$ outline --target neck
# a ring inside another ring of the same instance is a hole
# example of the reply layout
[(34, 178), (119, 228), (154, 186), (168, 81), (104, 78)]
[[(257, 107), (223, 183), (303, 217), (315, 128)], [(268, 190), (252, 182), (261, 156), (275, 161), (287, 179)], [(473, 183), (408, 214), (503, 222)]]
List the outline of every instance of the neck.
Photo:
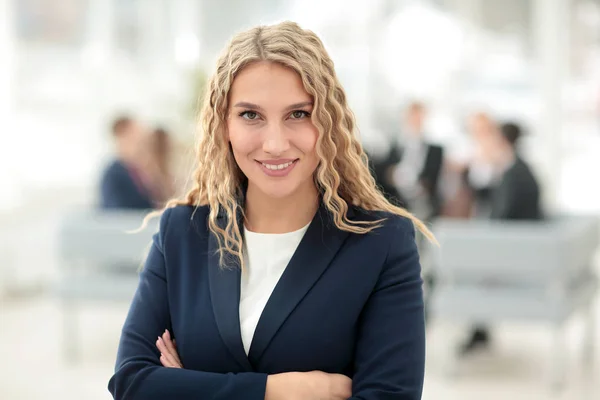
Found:
[(131, 156), (131, 154), (123, 150), (121, 150), (117, 152), (117, 156), (119, 160), (121, 160), (124, 164), (131, 165), (135, 165), (137, 164), (135, 159)]
[(516, 154), (514, 150), (510, 149), (506, 149), (503, 153), (499, 158), (498, 163), (498, 168), (501, 172), (505, 172), (507, 170), (513, 165), (516, 159)]
[(319, 206), (319, 198), (317, 189), (311, 181), (310, 186), (305, 189), (284, 198), (273, 198), (266, 195), (255, 186), (251, 184), (248, 185), (245, 202), (245, 207), (246, 225), (250, 231), (261, 233), (285, 233), (294, 231), (300, 229), (311, 222)]

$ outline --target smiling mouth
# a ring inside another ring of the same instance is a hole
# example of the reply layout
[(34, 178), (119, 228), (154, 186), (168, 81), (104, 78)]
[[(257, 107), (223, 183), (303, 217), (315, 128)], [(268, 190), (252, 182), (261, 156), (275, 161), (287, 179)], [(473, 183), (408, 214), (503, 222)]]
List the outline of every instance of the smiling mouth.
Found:
[(287, 168), (293, 164), (298, 161), (297, 158), (296, 160), (280, 164), (272, 164), (260, 163), (261, 165), (270, 170), (275, 171), (282, 170)]

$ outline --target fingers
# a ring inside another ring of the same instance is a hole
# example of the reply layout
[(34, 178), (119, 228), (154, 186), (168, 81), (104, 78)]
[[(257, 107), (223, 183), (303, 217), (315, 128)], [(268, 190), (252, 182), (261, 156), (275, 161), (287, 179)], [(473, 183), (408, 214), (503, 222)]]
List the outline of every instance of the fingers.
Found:
[(169, 331), (165, 330), (162, 337), (164, 343), (165, 343), (168, 350), (170, 354), (176, 362), (176, 363), (180, 365), (182, 364), (179, 357), (177, 350), (174, 344)]
[(166, 345), (161, 337), (158, 337), (157, 342), (156, 340), (156, 345), (161, 354), (160, 359), (162, 365), (166, 367), (172, 368), (176, 368), (179, 366), (178, 365), (175, 359), (169, 353), (169, 351)]
[(170, 363), (165, 356), (161, 353), (160, 359), (161, 363), (164, 367), (171, 368), (178, 368), (175, 365)]
[(163, 341), (161, 337), (158, 340), (158, 347), (161, 353), (161, 363), (166, 366), (168, 367), (175, 368), (181, 368), (181, 364), (180, 363), (169, 351)]
[(175, 368), (182, 368), (182, 364), (173, 345), (172, 344), (170, 339), (167, 341), (171, 344), (169, 346), (166, 340), (161, 337), (157, 337), (156, 345), (161, 354), (160, 360), (162, 365), (166, 367)]

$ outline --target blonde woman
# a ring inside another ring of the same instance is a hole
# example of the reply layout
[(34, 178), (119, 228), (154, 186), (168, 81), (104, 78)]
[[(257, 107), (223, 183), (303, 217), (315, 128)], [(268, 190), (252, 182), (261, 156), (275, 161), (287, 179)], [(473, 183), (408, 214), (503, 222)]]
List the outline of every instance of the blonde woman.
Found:
[(201, 133), (197, 150), (197, 169), (194, 175), (195, 186), (182, 201), (171, 202), (164, 212), (122, 332), (115, 373), (108, 386), (115, 399), (309, 400), (324, 399), (420, 399), (423, 384), (425, 335), (419, 257), (415, 243), (415, 226), (431, 238), (425, 226), (404, 210), (390, 205), (377, 188), (367, 166), (367, 159), (355, 135), (356, 126), (332, 62), (318, 36), (290, 22), (258, 27), (235, 36), (219, 59), (201, 110)]

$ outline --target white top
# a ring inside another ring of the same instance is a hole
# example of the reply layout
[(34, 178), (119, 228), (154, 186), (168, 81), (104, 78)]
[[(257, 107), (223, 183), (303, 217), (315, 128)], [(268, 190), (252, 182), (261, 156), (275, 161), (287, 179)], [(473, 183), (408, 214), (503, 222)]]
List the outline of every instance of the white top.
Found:
[(411, 198), (415, 198), (419, 196), (421, 190), (418, 180), (420, 174), (425, 164), (427, 153), (427, 144), (421, 139), (410, 138), (405, 142), (401, 160), (395, 168), (393, 174), (393, 180), (395, 185), (405, 197)]
[(246, 354), (248, 354), (257, 324), (266, 304), (310, 224), (296, 231), (280, 234), (270, 234), (256, 233), (245, 229), (244, 236), (244, 263), (245, 268), (242, 274), (241, 282), (240, 303), (239, 309), (241, 334), (242, 340)]

